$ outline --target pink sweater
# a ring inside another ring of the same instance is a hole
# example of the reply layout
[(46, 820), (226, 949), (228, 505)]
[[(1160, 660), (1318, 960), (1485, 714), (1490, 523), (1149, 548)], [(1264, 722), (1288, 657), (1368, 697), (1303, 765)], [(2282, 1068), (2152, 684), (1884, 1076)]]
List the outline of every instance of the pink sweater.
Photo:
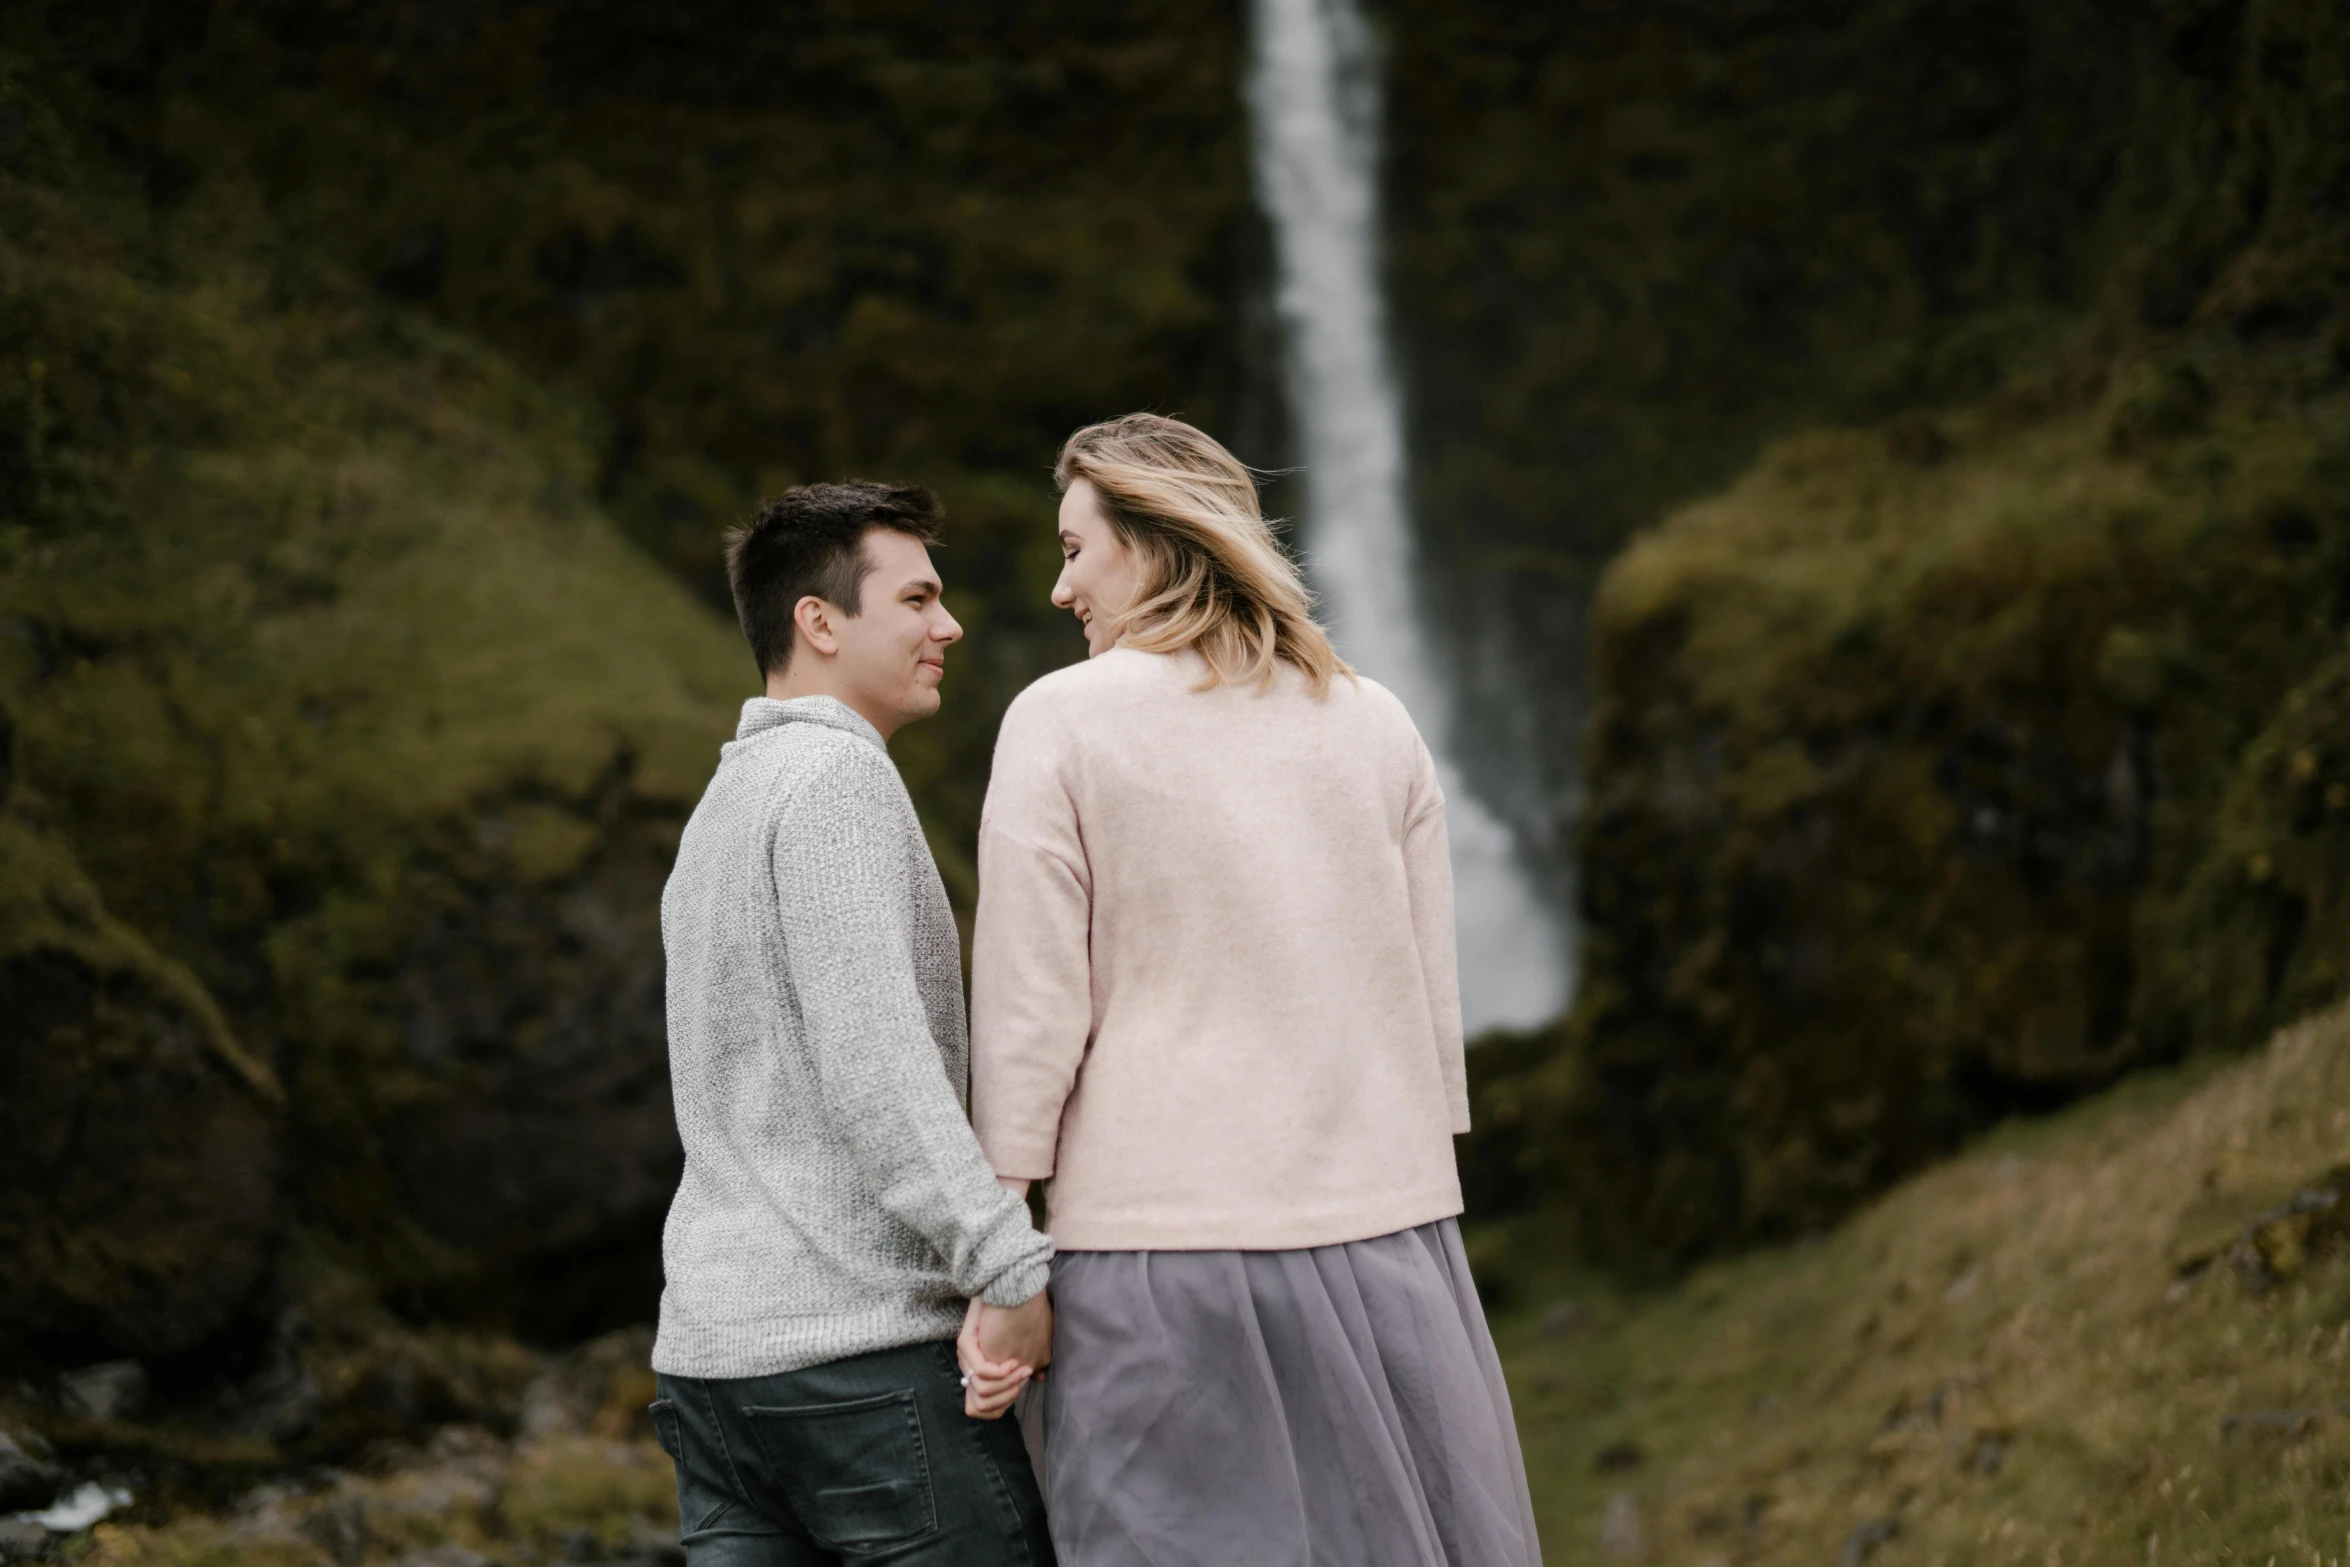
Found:
[(1443, 802), (1429, 754), (1402, 705), (1374, 682), (1340, 680), (1318, 701), (1286, 666), (1274, 690), (1196, 687), (1197, 659), (1119, 649), (1038, 680), (1013, 703), (1002, 725), (982, 821), (972, 1020), (973, 1114), (981, 1145), (1000, 1175), (1050, 1180), (1049, 1229), (1063, 1250), (1293, 1249), (1370, 1238), (1457, 1214), (1462, 1206), (1450, 1135), (1469, 1127)]

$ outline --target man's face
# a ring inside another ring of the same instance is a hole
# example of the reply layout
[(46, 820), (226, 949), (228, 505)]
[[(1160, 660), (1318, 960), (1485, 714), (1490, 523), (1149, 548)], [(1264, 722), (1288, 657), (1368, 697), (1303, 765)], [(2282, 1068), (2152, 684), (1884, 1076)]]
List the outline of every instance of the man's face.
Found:
[(860, 614), (835, 620), (839, 642), (836, 671), (850, 703), (886, 733), (938, 711), (946, 647), (962, 637), (962, 628), (942, 605), (940, 580), (921, 541), (894, 530), (876, 528), (866, 534), (862, 548), (870, 568), (862, 583)]

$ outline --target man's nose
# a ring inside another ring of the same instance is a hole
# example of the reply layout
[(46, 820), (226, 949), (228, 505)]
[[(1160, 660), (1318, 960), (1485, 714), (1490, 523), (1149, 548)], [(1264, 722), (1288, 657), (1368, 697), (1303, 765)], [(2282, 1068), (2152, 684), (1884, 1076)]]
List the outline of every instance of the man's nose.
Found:
[(933, 640), (948, 643), (959, 641), (964, 634), (963, 628), (941, 602), (936, 611), (936, 622), (932, 629)]

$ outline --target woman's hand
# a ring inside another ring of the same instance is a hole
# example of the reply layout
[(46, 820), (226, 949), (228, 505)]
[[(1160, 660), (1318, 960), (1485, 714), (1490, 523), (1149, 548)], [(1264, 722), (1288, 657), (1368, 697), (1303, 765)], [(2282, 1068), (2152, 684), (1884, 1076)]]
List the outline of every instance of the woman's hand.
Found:
[(1039, 1371), (1050, 1365), (1053, 1352), (1053, 1320), (1048, 1291), (1041, 1291), (1028, 1301), (1013, 1307), (996, 1307), (980, 1302), (972, 1322), (976, 1336), (976, 1347), (984, 1358), (997, 1361), (1014, 1361)]
[(981, 1349), (979, 1324), (984, 1304), (975, 1298), (968, 1304), (965, 1323), (957, 1339), (957, 1358), (963, 1374), (966, 1415), (980, 1419), (999, 1419), (1012, 1405), (1033, 1374), (1030, 1366), (1015, 1358), (992, 1359)]

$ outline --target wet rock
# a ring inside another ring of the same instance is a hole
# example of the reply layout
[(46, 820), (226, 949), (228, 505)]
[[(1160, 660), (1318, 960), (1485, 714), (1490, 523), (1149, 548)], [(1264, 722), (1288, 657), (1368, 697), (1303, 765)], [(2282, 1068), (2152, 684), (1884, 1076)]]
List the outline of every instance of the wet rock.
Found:
[(48, 1542), (48, 1531), (36, 1523), (12, 1518), (0, 1518), (0, 1561), (14, 1561), (34, 1558), (44, 1553)]
[(30, 1521), (56, 1534), (72, 1534), (88, 1529), (115, 1512), (131, 1504), (133, 1496), (127, 1488), (92, 1481), (83, 1483), (45, 1509), (27, 1516)]
[(0, 1431), (0, 1514), (47, 1507), (54, 1498), (62, 1477), (61, 1469), (49, 1460), (45, 1449), (32, 1438), (20, 1439)]
[(62, 1373), (58, 1379), (59, 1403), (68, 1414), (87, 1419), (106, 1421), (126, 1420), (136, 1415), (145, 1404), (148, 1391), (148, 1378), (144, 1367), (134, 1360), (114, 1360)]
[(1900, 1535), (1900, 1524), (1890, 1517), (1866, 1521), (1855, 1528), (1847, 1538), (1836, 1559), (1836, 1567), (1862, 1567), (1881, 1545), (1891, 1542)]

